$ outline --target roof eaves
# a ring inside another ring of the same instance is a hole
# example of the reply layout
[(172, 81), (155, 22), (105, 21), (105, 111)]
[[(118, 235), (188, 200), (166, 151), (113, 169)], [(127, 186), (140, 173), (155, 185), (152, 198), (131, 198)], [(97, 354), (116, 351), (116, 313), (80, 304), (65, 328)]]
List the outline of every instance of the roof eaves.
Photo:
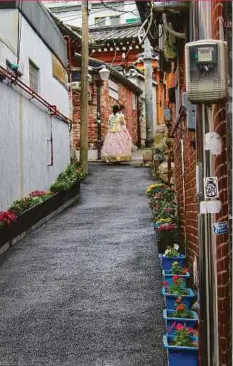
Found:
[[(94, 58), (89, 57), (89, 65), (93, 67), (106, 66), (110, 71), (110, 76), (111, 76), (116, 79), (131, 90), (137, 95), (141, 95), (142, 94), (142, 90), (127, 78), (123, 75), (117, 71), (111, 66), (104, 62), (100, 60), (98, 60)], [(75, 58), (77, 58), (80, 62), (81, 60), (81, 54), (75, 53)]]
[(81, 34), (77, 33), (76, 30), (74, 30), (68, 25), (63, 22), (57, 17), (48, 9), (47, 9), (50, 14), (59, 28), (63, 30), (76, 39), (81, 40)]

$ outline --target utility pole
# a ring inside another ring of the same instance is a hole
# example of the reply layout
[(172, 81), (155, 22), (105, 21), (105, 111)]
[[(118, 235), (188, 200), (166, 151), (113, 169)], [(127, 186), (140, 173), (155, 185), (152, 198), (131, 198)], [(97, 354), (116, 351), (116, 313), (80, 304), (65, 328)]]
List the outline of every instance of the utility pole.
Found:
[(152, 56), (150, 43), (148, 38), (146, 38), (144, 44), (144, 51), (145, 49), (144, 58), (145, 82), (145, 98), (146, 120), (146, 140), (145, 142), (147, 147), (148, 147), (152, 146), (154, 141), (153, 130), (153, 122), (154, 118), (153, 113), (153, 102), (152, 97), (153, 99), (152, 84)]
[(89, 37), (88, 32), (88, 0), (82, 0), (82, 48), (81, 71), (81, 112), (80, 135), (80, 163), (85, 173), (88, 173), (88, 55), (89, 57), (88, 50), (88, 41)]

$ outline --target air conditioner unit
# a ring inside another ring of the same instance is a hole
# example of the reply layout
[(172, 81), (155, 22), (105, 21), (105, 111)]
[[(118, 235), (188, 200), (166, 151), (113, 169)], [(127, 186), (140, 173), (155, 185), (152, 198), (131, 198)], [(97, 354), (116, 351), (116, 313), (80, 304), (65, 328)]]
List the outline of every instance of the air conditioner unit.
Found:
[(81, 91), (81, 82), (72, 82), (71, 84), (72, 90)]

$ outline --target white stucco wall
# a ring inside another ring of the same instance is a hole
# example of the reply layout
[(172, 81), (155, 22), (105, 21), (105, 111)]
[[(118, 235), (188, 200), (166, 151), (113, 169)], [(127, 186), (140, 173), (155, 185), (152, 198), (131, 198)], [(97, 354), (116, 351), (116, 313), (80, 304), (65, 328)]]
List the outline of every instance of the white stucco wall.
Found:
[[(54, 165), (50, 168), (51, 152), (51, 145), (49, 140), (51, 136), (51, 120), (46, 109), (33, 99), (31, 100), (17, 85), (11, 85), (5, 81), (0, 82), (0, 176), (0, 210), (6, 210), (13, 201), (22, 197), (34, 190), (47, 190), (60, 173), (64, 170), (70, 160), (70, 138), (68, 125), (56, 118), (52, 118), (53, 147)], [(24, 74), (22, 79), (25, 83), (29, 84), (29, 57), (40, 69), (40, 95), (51, 104), (55, 105), (64, 115), (69, 116), (69, 100), (67, 90), (52, 76), (52, 65), (51, 52), (23, 18), (21, 40), (20, 59), (24, 64)], [(9, 12), (4, 10), (4, 18), (0, 9), (0, 32), (5, 38), (9, 37), (9, 30), (7, 25), (7, 31), (4, 35), (4, 24), (11, 23), (15, 11)], [(16, 62), (15, 56), (2, 41), (0, 36), (0, 63), (5, 63), (7, 59), (12, 62)]]
[[(127, 19), (140, 18), (135, 2), (131, 0), (120, 1), (121, 11), (117, 11), (116, 5), (110, 1), (111, 2), (105, 1), (106, 6), (113, 7), (115, 8), (112, 10), (103, 6), (100, 1), (96, 1), (90, 2), (89, 20), (89, 26), (95, 26), (95, 17), (106, 17), (106, 25), (111, 25), (110, 17), (119, 16), (120, 18), (120, 24), (125, 24)], [(68, 24), (74, 26), (81, 27), (82, 23), (81, 2), (79, 1), (66, 2), (60, 1), (61, 2), (53, 1), (44, 1), (43, 3), (46, 7), (50, 8), (59, 19)], [(53, 8), (59, 8), (63, 11), (58, 12), (54, 11)], [(75, 6), (77, 8), (70, 8)]]

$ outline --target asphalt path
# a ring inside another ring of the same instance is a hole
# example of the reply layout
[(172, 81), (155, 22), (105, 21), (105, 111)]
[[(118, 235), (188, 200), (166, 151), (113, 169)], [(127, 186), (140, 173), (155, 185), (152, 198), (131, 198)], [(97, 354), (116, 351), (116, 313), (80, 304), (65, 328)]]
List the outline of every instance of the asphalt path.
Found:
[(92, 164), (90, 168), (90, 174), (81, 186), (81, 201), (53, 219), (18, 243), (3, 255), (0, 260), (0, 366), (141, 366), (148, 365), (163, 366), (167, 365), (165, 352), (162, 347), (162, 338), (164, 327), (162, 316), (163, 302), (161, 294), (161, 274), (145, 189), (151, 182), (150, 173), (147, 168), (138, 168), (133, 166)]

